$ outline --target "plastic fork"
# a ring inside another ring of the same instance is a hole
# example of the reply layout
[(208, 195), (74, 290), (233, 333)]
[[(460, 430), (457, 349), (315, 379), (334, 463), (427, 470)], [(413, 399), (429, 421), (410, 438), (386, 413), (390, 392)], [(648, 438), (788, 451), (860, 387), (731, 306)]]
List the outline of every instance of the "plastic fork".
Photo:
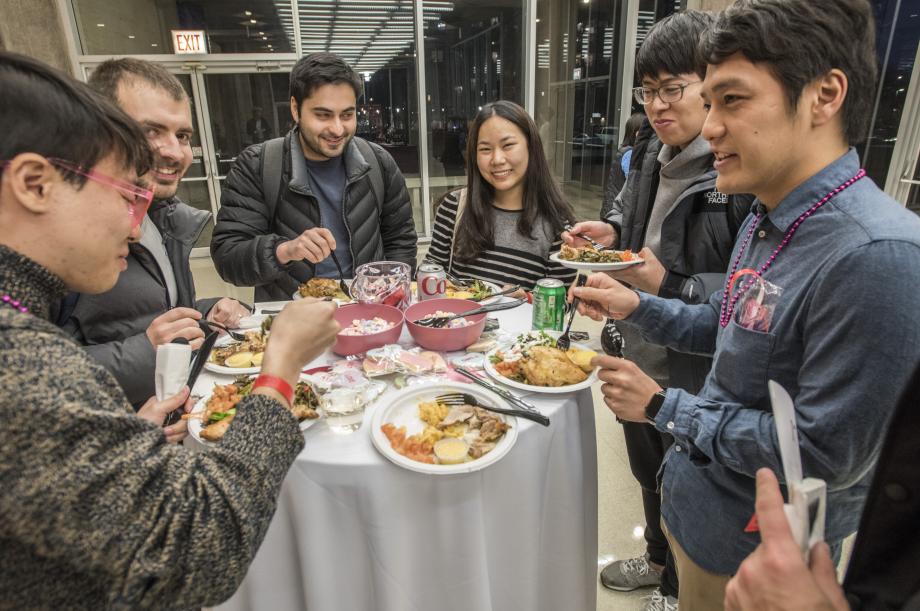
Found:
[(436, 400), (440, 403), (451, 406), (469, 405), (477, 407), (493, 412), (502, 414), (511, 415), (531, 420), (545, 426), (549, 426), (550, 422), (549, 418), (538, 412), (519, 409), (500, 408), (482, 403), (478, 398), (472, 395), (464, 393), (448, 393), (436, 397)]
[(245, 334), (234, 331), (223, 325), (212, 321), (205, 320), (201, 322), (207, 325), (224, 331), (233, 339), (237, 341), (247, 341)]
[[(568, 350), (571, 342), (569, 333), (577, 310), (577, 306), (580, 301), (578, 297), (575, 297), (571, 305), (568, 321), (564, 333), (556, 340), (556, 348), (562, 351)], [(584, 285), (587, 279), (585, 276), (579, 275), (576, 279), (575, 284), (580, 287)]]
[(352, 299), (349, 288), (345, 282), (343, 276), (344, 276), (342, 268), (338, 260), (334, 250), (331, 250), (331, 257), (336, 268), (338, 272), (339, 278), (339, 286), (341, 291), (350, 299)]
[[(597, 242), (590, 237), (585, 234), (577, 233), (572, 233), (574, 236), (586, 241), (594, 247), (598, 251), (608, 250), (608, 247), (606, 247)], [(574, 228), (571, 224), (567, 224), (563, 226), (565, 230), (571, 233)]]
[(461, 313), (450, 315), (452, 316), (429, 316), (413, 322), (420, 326), (432, 328), (443, 328), (452, 320), (478, 314), (504, 310), (514, 308), (520, 305), (526, 301), (525, 299), (520, 299), (502, 303), (501, 302), (488, 305)]

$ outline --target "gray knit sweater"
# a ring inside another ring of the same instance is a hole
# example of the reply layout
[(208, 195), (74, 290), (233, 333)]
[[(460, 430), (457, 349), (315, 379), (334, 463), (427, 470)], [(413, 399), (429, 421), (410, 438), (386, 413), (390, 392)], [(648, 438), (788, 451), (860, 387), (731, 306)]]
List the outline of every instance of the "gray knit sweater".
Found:
[(45, 318), (51, 303), (63, 295), (63, 282), (35, 262), (0, 245), (0, 292), (21, 300), (31, 313), (22, 313), (0, 303), (0, 609), (81, 609), (184, 608), (218, 604), (235, 592), (268, 528), (283, 478), (304, 443), (295, 419), (280, 403), (262, 396), (250, 396), (241, 403), (236, 419), (220, 445), (198, 453), (167, 443), (160, 428), (137, 417), (114, 378)]

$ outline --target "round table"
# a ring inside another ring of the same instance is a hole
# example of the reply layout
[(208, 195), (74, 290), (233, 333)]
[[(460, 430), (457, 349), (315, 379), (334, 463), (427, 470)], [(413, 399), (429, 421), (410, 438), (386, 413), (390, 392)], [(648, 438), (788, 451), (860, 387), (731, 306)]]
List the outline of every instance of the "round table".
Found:
[[(371, 415), (387, 394), (367, 408), (361, 428), (351, 435), (335, 435), (322, 421), (305, 431), (305, 446), (284, 481), (276, 512), (263, 543), (237, 593), (218, 608), (229, 610), (430, 611), (593, 610), (596, 605), (597, 510), (597, 467), (594, 416), (590, 388), (572, 394), (530, 394), (527, 399), (552, 420), (549, 428), (518, 418), (519, 437), (509, 453), (492, 466), (470, 474), (440, 476), (415, 473), (389, 462), (372, 445), (369, 428)], [(495, 314), (505, 331), (520, 332), (529, 329), (530, 305)], [(205, 371), (195, 386), (198, 395), (217, 383), (228, 383), (230, 378)], [(328, 352), (307, 367), (317, 366), (338, 358)], [(407, 331), (400, 343), (411, 343)]]

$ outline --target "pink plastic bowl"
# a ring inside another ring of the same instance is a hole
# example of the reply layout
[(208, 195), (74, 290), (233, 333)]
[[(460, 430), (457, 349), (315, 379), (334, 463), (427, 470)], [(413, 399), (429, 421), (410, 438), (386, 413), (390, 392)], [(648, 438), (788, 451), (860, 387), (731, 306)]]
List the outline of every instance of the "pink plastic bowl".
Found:
[(476, 342), (483, 331), (487, 314), (478, 314), (466, 318), (475, 324), (464, 327), (456, 328), (434, 328), (424, 327), (414, 323), (418, 320), (424, 318), (439, 310), (445, 312), (460, 313), (480, 307), (481, 303), (464, 299), (446, 298), (441, 298), (423, 301), (412, 305), (405, 311), (406, 325), (413, 339), (422, 347), (430, 350), (447, 352), (461, 350)]
[(350, 304), (338, 308), (334, 315), (335, 320), (340, 324), (343, 329), (351, 326), (354, 320), (371, 319), (378, 317), (395, 324), (392, 328), (370, 335), (344, 335), (340, 332), (332, 349), (334, 353), (343, 356), (347, 356), (364, 353), (371, 349), (397, 342), (402, 330), (404, 318), (403, 313), (397, 308), (381, 304)]

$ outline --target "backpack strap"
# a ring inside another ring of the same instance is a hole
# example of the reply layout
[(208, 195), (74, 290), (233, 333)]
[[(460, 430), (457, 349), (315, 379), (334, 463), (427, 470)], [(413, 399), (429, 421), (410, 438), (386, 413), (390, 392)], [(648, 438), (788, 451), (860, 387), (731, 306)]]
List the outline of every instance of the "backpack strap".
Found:
[(378, 157), (371, 144), (362, 138), (355, 137), (354, 141), (358, 147), (363, 157), (366, 159), (370, 166), (369, 176), (370, 176), (372, 190), (378, 205), (378, 209), (382, 210), (385, 194), (382, 169)]
[(273, 224), (277, 202), (280, 192), (283, 161), (283, 154), (284, 136), (264, 141), (260, 157), (262, 187), (265, 203), (269, 213), (270, 224)]

